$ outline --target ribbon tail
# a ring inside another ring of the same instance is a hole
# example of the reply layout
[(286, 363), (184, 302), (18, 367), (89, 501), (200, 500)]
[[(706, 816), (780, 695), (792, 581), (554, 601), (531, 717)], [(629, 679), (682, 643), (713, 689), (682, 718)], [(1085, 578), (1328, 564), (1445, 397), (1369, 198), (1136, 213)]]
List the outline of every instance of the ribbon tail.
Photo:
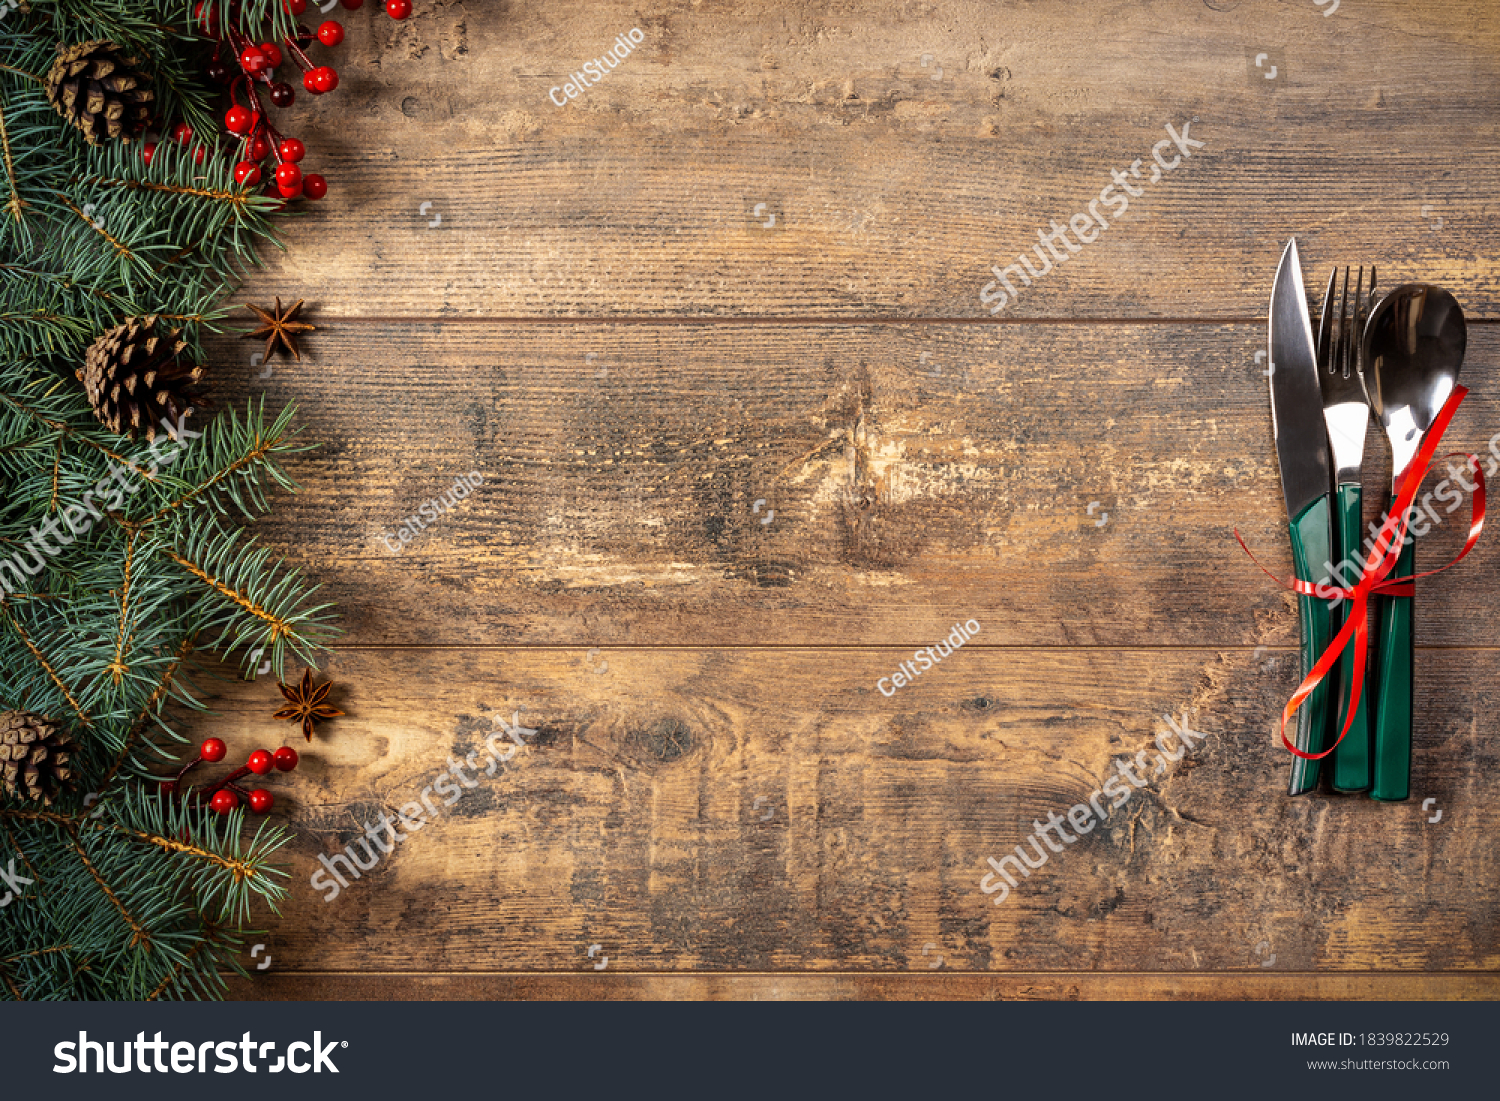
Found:
[[(1306, 760), (1319, 760), (1331, 754), (1347, 732), (1352, 722), (1352, 712), (1334, 745), (1320, 753), (1307, 753), (1297, 748), (1286, 736), (1285, 728), (1305, 701), (1324, 679), (1336, 663), (1351, 636), (1362, 636), (1365, 625), (1363, 616), (1356, 617), (1351, 608), (1351, 613), (1342, 628), (1322, 654), (1292, 696), (1285, 707), (1281, 718), (1280, 735), (1282, 742), (1291, 753)], [(1356, 652), (1362, 651), (1364, 646), (1358, 645)], [(1364, 600), (1357, 598), (1362, 609)]]

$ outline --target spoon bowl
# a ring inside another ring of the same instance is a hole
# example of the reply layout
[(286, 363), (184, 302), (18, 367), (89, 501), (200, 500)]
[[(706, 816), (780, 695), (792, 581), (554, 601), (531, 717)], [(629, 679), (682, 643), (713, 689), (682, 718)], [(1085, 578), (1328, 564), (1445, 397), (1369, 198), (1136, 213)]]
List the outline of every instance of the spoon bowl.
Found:
[[(1398, 286), (1373, 307), (1362, 338), (1361, 377), (1372, 410), (1385, 429), (1393, 457), (1393, 503), (1426, 433), (1454, 390), (1466, 347), (1466, 322), (1461, 308), (1451, 293), (1437, 286), (1415, 283)], [(1376, 612), (1379, 629), (1372, 797), (1386, 802), (1409, 798), (1414, 700), (1414, 597), (1385, 597), (1377, 599)], [(1414, 538), (1409, 533), (1389, 577), (1398, 578), (1415, 575)]]
[(1361, 377), (1372, 411), (1384, 427), (1393, 451), (1393, 484), (1397, 484), (1421, 444), (1421, 440), (1454, 389), (1466, 348), (1466, 323), (1461, 306), (1449, 291), (1429, 284), (1411, 283), (1395, 287), (1374, 306), (1364, 330), (1360, 360)]

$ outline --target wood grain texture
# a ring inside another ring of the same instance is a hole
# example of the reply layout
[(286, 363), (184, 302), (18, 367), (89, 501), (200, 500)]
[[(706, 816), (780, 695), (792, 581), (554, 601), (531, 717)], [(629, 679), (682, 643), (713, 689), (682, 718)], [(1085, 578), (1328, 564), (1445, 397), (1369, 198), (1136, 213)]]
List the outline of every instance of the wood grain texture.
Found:
[[(1363, 798), (1285, 798), (1286, 753), (1275, 742), (1273, 719), (1295, 682), (1294, 655), (1177, 650), (987, 650), (972, 641), (888, 699), (876, 686), (907, 652), (853, 649), (345, 649), (328, 667), (347, 717), (324, 725), (297, 772), (277, 782), (297, 833), (286, 914), (273, 935), (278, 969), (417, 971), (585, 970), (596, 942), (615, 968), (637, 971), (920, 970), (939, 952), (952, 970), (1224, 970), (1257, 966), (1266, 957), (1294, 970), (1495, 970), (1500, 964), (1493, 884), (1498, 856), (1484, 822), (1500, 796), (1500, 753), (1487, 733), (1500, 654), (1483, 650), (1458, 663), (1426, 650), (1418, 657), (1418, 748), (1411, 803), (1382, 805)], [(1053, 812), (1098, 798), (1102, 781), (1138, 752), (1143, 786), (1110, 815), (1108, 825), (1064, 846), (1005, 897), (980, 890), (988, 859), (1011, 851)], [(267, 744), (289, 728), (268, 718), (280, 698), (265, 680), (225, 684), (217, 726), (232, 745)], [(486, 736), (516, 714), (537, 733), (515, 757), (443, 798), (439, 773), (487, 768)], [(362, 864), (378, 853), (359, 837), (372, 826), (392, 852), (331, 897), (311, 882), (321, 857), (359, 844)], [(1173, 765), (1152, 748), (1168, 715), (1192, 726), (1205, 741)], [(394, 843), (378, 823), (383, 812), (427, 820)], [(1437, 825), (1418, 804), (1431, 796), (1444, 811)], [(424, 790), (436, 792), (434, 814), (420, 808)]]
[[(1448, 443), (1482, 453), (1499, 428), (1499, 26), (1482, 0), (1431, 8), (1367, 0), (1326, 17), (1311, 1), (1163, 0), (1082, 9), (1067, 3), (564, 5), (425, 0), (407, 22), (349, 17), (338, 94), (297, 103), (295, 129), (330, 184), (240, 298), (308, 298), (317, 324), (303, 364), (251, 369), (249, 343), (212, 341), (216, 399), (296, 401), (317, 449), (293, 464), (304, 490), (258, 526), (261, 536), (328, 585), (350, 633), (328, 667), (348, 716), (322, 727), (297, 773), (278, 779), (278, 812), (296, 833), (286, 911), (265, 935), (275, 969), (234, 985), (235, 996), (385, 998), (1493, 998), (1500, 995), (1500, 871), (1488, 821), (1496, 802), (1497, 553), (1488, 545), (1419, 593), (1414, 801), (1396, 806), (1324, 795), (1289, 801), (1273, 722), (1296, 683), (1296, 608), (1232, 542), (1237, 526), (1272, 571), (1290, 568), (1262, 364), (1271, 273), (1287, 237), (1298, 235), (1313, 287), (1334, 263), (1378, 263), (1383, 286), (1420, 278), (1452, 287), (1472, 318), (1466, 401)], [(978, 293), (1051, 219), (1068, 220), (1167, 133), (1188, 124), (1204, 146), (1143, 190), (1117, 222), (992, 318)], [(980, 881), (1052, 811), (1063, 815), (1185, 713), (1205, 742), (996, 902)], [(403, 810), (517, 711), (536, 737), (330, 901), (309, 879), (385, 813)], [(294, 733), (269, 717), (279, 698), (267, 678), (216, 684), (214, 732), (247, 750)], [(876, 688), (897, 662), (971, 618), (982, 633), (893, 698)], [(635, 25), (645, 40), (609, 77), (560, 108), (547, 91)], [(408, 517), (472, 470), (484, 481), (398, 552), (388, 541)], [(1384, 499), (1385, 447), (1372, 432), (1366, 500)], [(1460, 543), (1457, 514), (1418, 553), (1430, 565)]]
[(1008, 974), (949, 973), (943, 970), (922, 974), (727, 974), (705, 975), (527, 973), (522, 975), (416, 974), (399, 973), (256, 975), (253, 981), (230, 979), (230, 997), (248, 1000), (458, 1001), (469, 1000), (778, 1000), (928, 1000), (1021, 1001), (1268, 1000), (1437, 1001), (1492, 1000), (1500, 996), (1500, 984), (1494, 975), (1223, 972), (1215, 974), (1153, 973), (1071, 973), (1043, 972)]
[[(989, 645), (1280, 645), (1295, 639), (1296, 607), (1235, 545), (1237, 527), (1271, 570), (1290, 573), (1283, 507), (1256, 325), (835, 326), (420, 324), (338, 325), (309, 340), (310, 360), (277, 368), (262, 385), (247, 366), (222, 367), (222, 399), (296, 400), (318, 450), (294, 467), (305, 489), (261, 525), (267, 539), (316, 570), (344, 609), (356, 642), (386, 644), (917, 644), (975, 617)], [(1454, 573), (1426, 584), (1418, 615), (1419, 642), (1488, 646), (1500, 579), (1500, 553), (1486, 542)], [(1447, 437), (1453, 448), (1484, 453), (1500, 426), (1500, 328), (1477, 325), (1464, 377), (1473, 390)], [(484, 482), (403, 547), (398, 528), (471, 470)], [(1423, 542), (1422, 559), (1434, 566), (1457, 551), (1466, 530), (1465, 508)], [(1368, 438), (1369, 519), (1384, 501), (1389, 455), (1377, 428)], [(247, 350), (222, 343), (220, 363), (244, 363)]]
[[(1371, 0), (1327, 18), (1310, 1), (1236, 5), (1167, 0), (1078, 11), (1065, 5), (956, 2), (839, 5), (835, 10), (773, 3), (639, 6), (613, 3), (434, 4), (400, 27), (357, 20), (339, 93), (296, 109), (318, 129), (309, 167), (327, 171), (333, 190), (299, 231), (321, 242), (273, 261), (272, 281), (319, 289), (342, 315), (988, 317), (979, 291), (1055, 218), (1065, 223), (1138, 158), (1149, 181), (1152, 149), (1170, 123), (1206, 145), (1143, 191), (1108, 229), (1000, 313), (999, 317), (1260, 317), (1281, 243), (1295, 232), (1313, 255), (1416, 272), (1451, 287), (1476, 316), (1497, 317), (1500, 166), (1500, 33), (1487, 0), (1416, 9), (1401, 0)], [(548, 92), (636, 25), (646, 40), (602, 81), (562, 108)], [(751, 213), (763, 201), (779, 220), (766, 232)], [(1272, 81), (1252, 61), (1264, 50), (1280, 64)]]

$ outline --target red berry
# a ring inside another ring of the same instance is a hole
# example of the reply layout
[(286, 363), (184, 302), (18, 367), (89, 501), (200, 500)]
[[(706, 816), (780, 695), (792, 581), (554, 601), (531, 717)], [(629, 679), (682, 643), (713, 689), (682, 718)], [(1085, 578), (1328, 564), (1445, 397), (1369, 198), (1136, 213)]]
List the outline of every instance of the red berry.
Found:
[(364, 0), (341, 0), (342, 6), (348, 10), (358, 10), (363, 6)]
[(266, 775), (273, 769), (273, 755), (268, 751), (261, 749), (253, 752), (247, 760), (246, 765), (252, 772), (258, 775)]
[(240, 66), (247, 73), (254, 75), (270, 67), (269, 57), (258, 47), (249, 45), (240, 56)]
[(194, 18), (202, 34), (206, 37), (215, 37), (217, 33), (217, 23), (216, 14), (207, 0), (199, 0), (194, 9)]
[(199, 144), (194, 147), (193, 154), (193, 163), (198, 166), (205, 164), (207, 153), (207, 147), (202, 144)]
[(315, 95), (320, 94), (320, 90), (317, 86), (317, 80), (316, 75), (320, 70), (316, 68), (305, 71), (303, 75), (303, 80), (304, 88), (309, 92)]
[(303, 182), (303, 192), (306, 197), (312, 200), (319, 200), (326, 196), (328, 188), (326, 180), (322, 175), (314, 173), (305, 175)]
[(387, 14), (394, 20), (404, 20), (411, 14), (412, 6), (410, 0), (387, 0), (386, 7)]
[(249, 794), (249, 807), (254, 813), (263, 814), (269, 811), (274, 804), (273, 794), (264, 789), (254, 789)]
[(242, 136), (250, 132), (253, 120), (252, 112), (246, 107), (236, 104), (228, 109), (224, 118), (226, 128), (231, 132)]
[(233, 73), (230, 68), (216, 57), (207, 67), (205, 71), (207, 76), (216, 83), (227, 83), (232, 79)]
[(290, 187), (278, 184), (277, 189), (280, 197), (286, 200), (298, 197), (303, 193), (303, 184), (299, 181), (296, 185)]
[(285, 108), (291, 106), (295, 99), (295, 92), (290, 84), (283, 82), (278, 82), (271, 85), (269, 95), (273, 104), (279, 108)]
[(336, 47), (343, 41), (345, 32), (341, 24), (333, 20), (328, 20), (321, 24), (317, 32), (318, 39), (325, 47)]
[(259, 165), (252, 161), (246, 160), (238, 163), (234, 170), (234, 179), (239, 185), (248, 187), (256, 185), (262, 179)]
[(275, 180), (280, 188), (298, 188), (302, 181), (302, 171), (295, 163), (283, 163), (275, 170)]
[(283, 61), (283, 56), (281, 51), (274, 43), (268, 42), (260, 44), (260, 50), (267, 57), (270, 69), (281, 65)]
[(176, 785), (174, 781), (165, 780), (159, 781), (157, 793), (159, 797), (165, 797), (174, 793), (176, 789)]
[(171, 132), (172, 138), (181, 145), (186, 145), (193, 139), (193, 131), (191, 127), (183, 121), (174, 126)]
[(151, 164), (157, 148), (157, 144), (153, 142), (147, 142), (143, 149), (143, 159), (147, 166)]
[(289, 138), (282, 141), (279, 146), (279, 156), (282, 161), (291, 162), (300, 162), (305, 155), (305, 146), (299, 139)]
[(323, 94), (332, 91), (337, 88), (339, 81), (337, 71), (329, 66), (321, 66), (312, 71), (317, 94)]
[(306, 0), (285, 0), (284, 6), (288, 12), (297, 17), (306, 11)]
[(265, 159), (270, 153), (270, 143), (263, 135), (258, 134), (250, 140), (247, 152), (247, 159), (258, 162)]
[[(274, 753), (274, 763), (276, 768), (282, 771), (292, 771), (299, 762), (299, 756), (294, 748), (287, 746), (283, 746)], [(318, 177), (310, 176), (306, 179), (310, 182), (313, 179)]]
[(222, 760), (226, 756), (227, 750), (226, 744), (219, 738), (209, 738), (204, 741), (200, 748), (200, 756), (202, 760), (211, 763), (215, 763)]
[(227, 815), (238, 806), (239, 800), (235, 793), (227, 789), (221, 789), (214, 794), (210, 801), (210, 808), (221, 815)]

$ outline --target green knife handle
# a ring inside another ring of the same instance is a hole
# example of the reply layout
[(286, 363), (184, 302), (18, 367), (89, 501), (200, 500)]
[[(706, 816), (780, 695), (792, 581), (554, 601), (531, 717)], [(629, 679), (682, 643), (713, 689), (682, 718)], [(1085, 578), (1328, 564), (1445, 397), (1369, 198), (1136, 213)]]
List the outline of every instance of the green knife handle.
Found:
[[(1332, 785), (1335, 791), (1350, 793), (1368, 791), (1371, 786), (1371, 731), (1365, 705), (1365, 689), (1362, 685), (1359, 698), (1354, 701), (1354, 720), (1347, 733), (1334, 751)], [(1352, 567), (1339, 571), (1350, 578), (1360, 558), (1361, 539), (1363, 534), (1362, 487), (1356, 484), (1341, 484), (1336, 491), (1337, 533), (1335, 553)], [(1355, 648), (1351, 641), (1340, 655), (1339, 696), (1340, 703), (1336, 720), (1330, 728), (1330, 739), (1337, 738), (1347, 717), (1355, 668)], [(1351, 602), (1345, 599), (1334, 610), (1334, 634), (1345, 625)]]
[[(1296, 577), (1303, 581), (1318, 583), (1325, 580), (1314, 572), (1332, 560), (1329, 496), (1325, 495), (1315, 500), (1289, 523)], [(1298, 594), (1301, 631), (1301, 669), (1303, 679), (1332, 640), (1332, 610), (1326, 600)], [(1326, 745), (1328, 677), (1303, 702), (1296, 714), (1297, 725), (1294, 743), (1303, 752), (1321, 752)], [(1321, 761), (1294, 757), (1288, 793), (1294, 796), (1314, 790), (1318, 783)]]
[[(1378, 681), (1374, 750), (1372, 799), (1385, 801), (1401, 801), (1409, 797), (1412, 750), (1414, 629), (1413, 622), (1413, 598), (1381, 597), (1377, 609), (1379, 626)], [(1392, 577), (1411, 576), (1415, 571), (1414, 542), (1401, 549)]]

